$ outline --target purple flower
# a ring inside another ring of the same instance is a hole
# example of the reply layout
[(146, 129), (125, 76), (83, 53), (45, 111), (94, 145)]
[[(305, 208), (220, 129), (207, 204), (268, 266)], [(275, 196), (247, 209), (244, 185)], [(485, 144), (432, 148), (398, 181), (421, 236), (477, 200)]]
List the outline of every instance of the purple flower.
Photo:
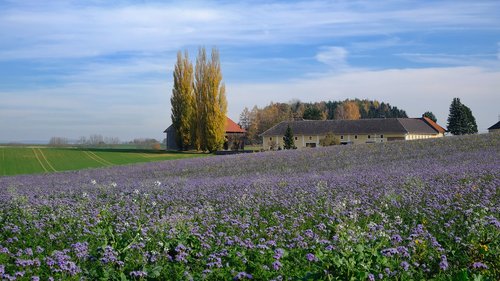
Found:
[(252, 275), (245, 272), (239, 272), (234, 278), (234, 280), (252, 279), (253, 279), (253, 276)]
[(387, 248), (389, 249), (385, 249), (381, 251), (382, 255), (389, 257), (393, 257), (392, 256), (397, 254), (399, 253), (398, 249), (394, 248)]
[(449, 266), (447, 261), (447, 257), (444, 255), (441, 256), (441, 261), (439, 265), (440, 269), (444, 270), (443, 271), (448, 269), (448, 265)]
[(76, 243), (71, 245), (75, 254), (78, 258), (86, 258), (88, 255), (88, 242), (82, 242), (84, 243), (78, 242)]
[(400, 263), (400, 265), (403, 269), (404, 271), (408, 271), (408, 270), (410, 266), (410, 264), (408, 262), (404, 261)]
[(117, 252), (110, 246), (106, 246), (103, 250), (101, 261), (104, 264), (113, 263), (117, 263), (118, 259), (117, 256)]
[(374, 275), (370, 273), (368, 276), (369, 281), (375, 281), (375, 276)]
[(183, 262), (186, 263), (188, 262), (186, 258), (189, 255), (185, 252), (180, 252), (175, 256), (175, 260), (179, 262)]
[(318, 261), (317, 257), (313, 254), (312, 253), (308, 253), (307, 255), (306, 253), (306, 259), (311, 262), (315, 262)]
[(280, 259), (282, 256), (283, 258), (283, 256), (285, 252), (283, 249), (279, 248), (275, 250), (274, 253), (273, 257), (276, 259)]
[(393, 243), (394, 244), (402, 242), (403, 240), (400, 235), (396, 234), (392, 236), (391, 239), (391, 240)]
[(475, 262), (472, 264), (472, 268), (477, 269), (488, 269), (488, 266), (485, 264), (481, 262)]
[(147, 277), (147, 272), (141, 271), (132, 271), (128, 274), (132, 277), (136, 277), (140, 278), (143, 277)]
[(275, 270), (279, 270), (282, 266), (282, 264), (277, 260), (273, 262), (272, 265), (273, 269)]

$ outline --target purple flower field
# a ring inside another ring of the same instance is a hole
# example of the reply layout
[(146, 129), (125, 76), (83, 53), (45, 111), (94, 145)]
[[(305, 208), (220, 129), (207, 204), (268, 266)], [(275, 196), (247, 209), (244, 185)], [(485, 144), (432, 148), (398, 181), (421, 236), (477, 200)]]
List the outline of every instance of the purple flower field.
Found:
[(500, 280), (500, 136), (490, 134), (419, 141), (333, 147), (180, 160), (42, 175), (6, 177), (0, 178), (0, 280), (323, 280)]

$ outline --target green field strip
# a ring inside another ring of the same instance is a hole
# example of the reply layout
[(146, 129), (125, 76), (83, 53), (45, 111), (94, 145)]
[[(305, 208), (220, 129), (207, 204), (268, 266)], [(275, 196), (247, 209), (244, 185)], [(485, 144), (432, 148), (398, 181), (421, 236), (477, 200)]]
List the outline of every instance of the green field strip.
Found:
[(114, 165), (115, 165), (115, 164), (102, 158), (93, 152), (91, 151), (87, 152), (89, 153), (96, 157), (96, 159), (98, 159), (104, 163), (106, 163), (106, 164), (111, 166)]
[(4, 170), (4, 175), (30, 174), (37, 173), (44, 173), (45, 171), (37, 160), (35, 155), (31, 149), (27, 148), (19, 148), (4, 148), (4, 157), (2, 165)]
[(139, 154), (141, 153), (129, 152), (116, 152), (104, 151), (100, 151), (93, 154), (98, 155), (101, 159), (107, 160), (106, 161), (114, 163), (114, 165), (127, 164), (142, 162), (148, 162), (148, 160), (144, 157)]
[(84, 154), (88, 157), (96, 162), (105, 166), (110, 166), (110, 165), (104, 162), (87, 151), (84, 151)]
[(37, 149), (41, 155), (42, 157), (45, 161), (49, 168), (53, 170), (54, 172), (58, 172), (57, 171), (51, 164), (46, 157), (43, 152), (40, 148), (37, 148)]
[(42, 168), (43, 168), (45, 172), (48, 172), (48, 170), (42, 162), (39, 157), (36, 150), (34, 149), (36, 148), (32, 148), (33, 153), (35, 154), (36, 158), (38, 161), (38, 162)]
[(2, 170), (2, 175), (6, 175), (6, 166), (5, 155), (5, 151), (2, 147), (2, 149), (0, 149), (2, 152), (2, 160), (0, 164), (1, 164)]
[(88, 168), (97, 168), (107, 166), (102, 163), (96, 161), (88, 156), (82, 151), (74, 149), (60, 148), (48, 148), (43, 151), (48, 159), (50, 159), (52, 164), (55, 169), (61, 171), (72, 170), (76, 170)]
[(0, 147), (0, 176), (6, 176), (22, 174), (49, 173), (56, 171), (79, 170), (81, 169), (106, 167), (127, 164), (141, 163), (158, 161), (207, 156), (207, 154), (173, 153), (154, 151), (149, 152), (142, 150), (135, 151), (131, 150), (126, 151), (108, 150), (103, 151), (97, 150), (89, 151), (76, 148), (29, 147)]

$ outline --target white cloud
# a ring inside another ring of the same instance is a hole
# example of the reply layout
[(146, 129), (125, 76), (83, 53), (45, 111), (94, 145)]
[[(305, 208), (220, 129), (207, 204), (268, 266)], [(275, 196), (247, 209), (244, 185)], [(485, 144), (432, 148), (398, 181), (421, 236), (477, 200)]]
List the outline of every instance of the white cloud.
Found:
[(87, 6), (57, 2), (46, 5), (45, 2), (34, 7), (15, 6), (0, 10), (0, 59), (88, 57), (119, 52), (158, 52), (169, 51), (192, 45), (239, 45), (252, 44), (263, 45), (278, 44), (283, 42), (300, 44), (309, 43), (326, 38), (337, 38), (364, 35), (384, 35), (431, 28), (436, 30), (466, 28), (470, 29), (484, 27), (500, 26), (500, 19), (496, 14), (497, 6), (492, 2), (451, 2), (429, 3), (421, 6), (416, 3), (407, 6), (383, 4), (366, 1), (351, 5), (350, 2), (308, 1), (273, 4), (266, 3), (200, 2), (193, 4), (188, 2), (147, 4)]
[(316, 54), (316, 58), (318, 61), (331, 66), (338, 68), (342, 68), (347, 66), (347, 60), (348, 52), (345, 48), (341, 47), (333, 46), (329, 46), (331, 47), (322, 47), (320, 51)]
[(469, 55), (451, 54), (431, 54), (409, 53), (404, 53), (402, 54), (396, 54), (399, 56), (411, 61), (421, 63), (427, 63), (443, 65), (458, 66), (479, 66), (491, 68), (500, 68), (500, 64), (492, 58), (495, 54), (478, 54), (474, 55), (468, 54)]

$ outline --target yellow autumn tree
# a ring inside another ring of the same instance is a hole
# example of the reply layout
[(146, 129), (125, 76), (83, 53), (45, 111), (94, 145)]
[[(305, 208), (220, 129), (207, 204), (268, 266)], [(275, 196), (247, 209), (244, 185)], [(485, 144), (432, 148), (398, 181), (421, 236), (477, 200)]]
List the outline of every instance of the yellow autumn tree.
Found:
[(341, 105), (337, 106), (336, 110), (335, 111), (335, 119), (355, 120), (360, 119), (361, 116), (358, 104), (354, 101), (345, 100)]
[(194, 111), (193, 104), (194, 100), (193, 93), (193, 66), (189, 59), (187, 51), (185, 52), (183, 58), (181, 50), (177, 54), (177, 61), (175, 65), (173, 74), (174, 82), (171, 99), (172, 111), (171, 117), (173, 126), (176, 133), (176, 141), (179, 148), (185, 150), (188, 148), (191, 143), (191, 125)]
[(196, 110), (196, 120), (192, 123), (196, 123), (196, 129), (195, 144), (198, 149), (212, 152), (221, 148), (224, 142), (226, 120), (227, 106), (225, 91), (221, 69), (219, 53), (217, 49), (212, 49), (210, 61), (207, 60), (206, 50), (203, 46), (199, 51), (195, 68), (195, 79), (194, 86)]

